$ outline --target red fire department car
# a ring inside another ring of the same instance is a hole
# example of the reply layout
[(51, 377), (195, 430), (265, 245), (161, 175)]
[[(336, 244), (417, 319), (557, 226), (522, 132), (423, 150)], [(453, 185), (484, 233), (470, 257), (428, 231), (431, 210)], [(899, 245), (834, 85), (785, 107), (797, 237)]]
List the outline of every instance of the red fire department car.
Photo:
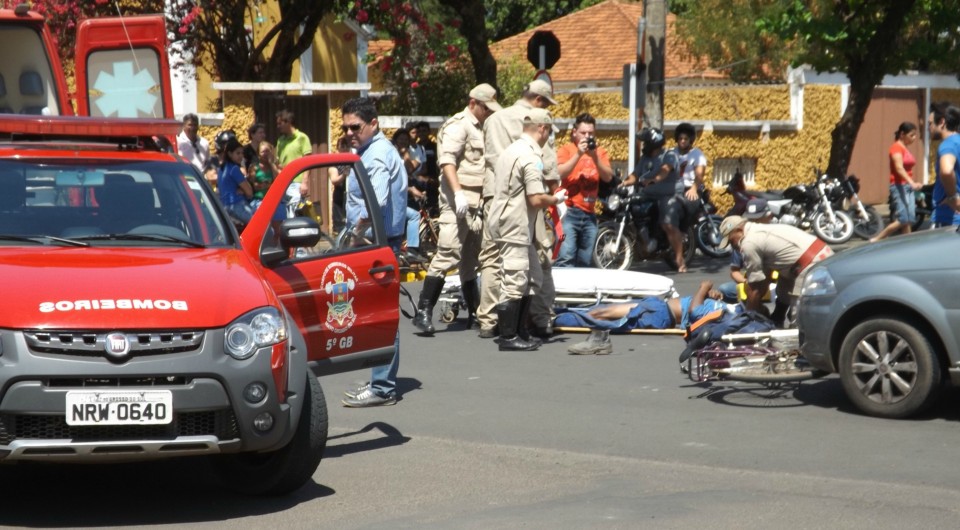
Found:
[(270, 222), (288, 183), (303, 172), (351, 164), (370, 213), (379, 211), (371, 186), (355, 155), (314, 155), (285, 166), (251, 221), (239, 234), (211, 189), (190, 163), (157, 148), (156, 137), (174, 137), (180, 124), (162, 117), (171, 113), (163, 43), (134, 28), (164, 29), (149, 20), (125, 19), (131, 38), (111, 45), (95, 24), (79, 32), (78, 79), (80, 116), (72, 116), (60, 70), (40, 16), (0, 9), (0, 46), (10, 52), (0, 66), (0, 286), (5, 298), (0, 325), (0, 463), (18, 461), (101, 462), (209, 454), (228, 486), (253, 494), (278, 494), (295, 490), (311, 477), (321, 458), (327, 434), (326, 404), (317, 376), (390, 362), (398, 321), (398, 268), (381, 219), (375, 215), (370, 227), (327, 235), (314, 219), (298, 218)]

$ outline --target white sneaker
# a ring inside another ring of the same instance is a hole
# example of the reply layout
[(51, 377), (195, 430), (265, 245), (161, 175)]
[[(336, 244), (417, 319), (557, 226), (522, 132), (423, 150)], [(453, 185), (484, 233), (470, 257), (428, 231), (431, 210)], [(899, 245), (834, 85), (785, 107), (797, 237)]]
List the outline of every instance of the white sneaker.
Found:
[(364, 383), (363, 383), (351, 390), (344, 391), (345, 396), (352, 399), (356, 399), (358, 395), (370, 389), (371, 385), (369, 381)]

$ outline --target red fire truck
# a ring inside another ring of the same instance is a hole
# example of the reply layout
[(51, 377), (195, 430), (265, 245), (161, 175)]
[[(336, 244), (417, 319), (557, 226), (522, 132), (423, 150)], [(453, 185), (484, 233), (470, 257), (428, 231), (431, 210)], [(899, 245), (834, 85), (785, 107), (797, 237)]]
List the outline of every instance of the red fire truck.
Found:
[(0, 46), (8, 52), (0, 65), (0, 292), (4, 292), (4, 310), (0, 322), (0, 461), (107, 462), (208, 454), (229, 487), (251, 494), (282, 494), (296, 489), (310, 479), (320, 462), (327, 436), (326, 404), (317, 376), (389, 363), (393, 355), (398, 322), (399, 275), (382, 220), (376, 215), (362, 233), (326, 234), (313, 218), (270, 220), (292, 178), (309, 171), (351, 164), (369, 213), (379, 211), (371, 184), (355, 155), (313, 155), (285, 167), (241, 233), (197, 170), (179, 156), (160, 150), (156, 138), (176, 136), (180, 123), (173, 121), (162, 17), (87, 20), (79, 27), (77, 65), (78, 113), (73, 117), (63, 75), (42, 17), (22, 8), (0, 11)]

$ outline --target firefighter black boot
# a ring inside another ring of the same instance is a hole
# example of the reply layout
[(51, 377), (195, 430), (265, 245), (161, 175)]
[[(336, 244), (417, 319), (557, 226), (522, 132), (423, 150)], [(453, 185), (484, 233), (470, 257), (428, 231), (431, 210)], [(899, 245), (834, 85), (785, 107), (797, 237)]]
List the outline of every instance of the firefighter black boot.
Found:
[(423, 288), (420, 294), (416, 315), (414, 316), (413, 323), (415, 327), (425, 334), (432, 335), (435, 331), (432, 321), (434, 308), (440, 296), (444, 283), (444, 278), (436, 276), (427, 276), (424, 280)]
[(535, 336), (532, 335), (530, 330), (531, 326), (529, 311), (530, 311), (531, 295), (521, 297), (519, 320), (517, 331), (518, 335), (524, 340), (533, 344), (538, 347), (544, 342)]
[(467, 311), (467, 329), (479, 329), (479, 324), (476, 319), (476, 313), (479, 303), (480, 296), (478, 284), (476, 278), (462, 283), (461, 289), (463, 298)]
[(521, 300), (511, 300), (507, 302), (502, 302), (497, 305), (498, 325), (500, 333), (499, 346), (499, 351), (529, 351), (537, 349), (540, 345), (525, 340), (519, 336), (517, 332), (520, 321), (521, 307)]

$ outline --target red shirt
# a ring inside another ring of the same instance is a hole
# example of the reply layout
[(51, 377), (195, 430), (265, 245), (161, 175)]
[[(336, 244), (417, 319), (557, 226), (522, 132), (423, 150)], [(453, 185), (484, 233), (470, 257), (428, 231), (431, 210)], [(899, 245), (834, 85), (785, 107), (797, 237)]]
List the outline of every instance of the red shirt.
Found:
[(900, 153), (902, 157), (902, 164), (904, 169), (911, 179), (913, 178), (912, 170), (916, 162), (915, 158), (911, 152), (903, 145), (899, 141), (895, 141), (889, 150), (890, 160), (890, 184), (896, 184), (901, 185), (907, 182), (896, 173), (893, 158), (893, 154)]
[[(557, 160), (560, 165), (579, 155), (579, 160), (569, 175), (563, 178), (561, 184), (568, 192), (568, 198), (565, 204), (569, 207), (575, 207), (589, 213), (593, 213), (598, 194), (600, 178), (598, 169), (592, 158), (588, 155), (580, 156), (576, 144), (570, 142), (562, 146), (557, 152)], [(609, 165), (608, 155), (603, 147), (597, 147), (597, 157), (600, 162)]]

